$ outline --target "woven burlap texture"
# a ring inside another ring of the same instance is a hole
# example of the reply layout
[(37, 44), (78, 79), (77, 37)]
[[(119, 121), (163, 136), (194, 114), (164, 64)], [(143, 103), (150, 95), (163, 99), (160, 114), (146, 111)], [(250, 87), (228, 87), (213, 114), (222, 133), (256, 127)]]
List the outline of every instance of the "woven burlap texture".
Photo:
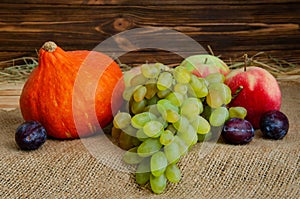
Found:
[[(148, 187), (140, 187), (135, 183), (133, 174), (119, 171), (111, 166), (93, 156), (80, 139), (67, 141), (49, 140), (38, 150), (28, 152), (19, 150), (14, 139), (15, 129), (23, 120), (19, 110), (7, 112), (0, 110), (0, 169), (1, 173), (0, 180), (0, 198), (274, 198), (300, 198), (299, 160), (300, 156), (300, 84), (292, 83), (280, 83), (283, 97), (282, 110), (288, 117), (290, 122), (290, 129), (288, 135), (282, 140), (275, 141), (263, 138), (260, 131), (256, 131), (255, 139), (249, 144), (242, 146), (236, 146), (225, 144), (221, 142), (208, 144), (207, 147), (213, 147), (210, 153), (204, 157), (198, 156), (202, 144), (198, 143), (185, 157), (180, 160), (180, 168), (182, 172), (182, 180), (176, 184), (169, 183), (165, 192), (160, 195), (153, 194)], [(106, 150), (104, 156), (113, 162), (109, 156), (115, 152)]]

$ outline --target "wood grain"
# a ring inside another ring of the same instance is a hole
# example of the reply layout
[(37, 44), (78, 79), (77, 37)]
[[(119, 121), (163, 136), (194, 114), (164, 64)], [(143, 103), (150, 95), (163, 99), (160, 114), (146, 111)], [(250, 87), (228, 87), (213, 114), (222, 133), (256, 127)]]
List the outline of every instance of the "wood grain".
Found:
[[(45, 41), (53, 40), (66, 50), (85, 49), (90, 50), (106, 39), (123, 31), (135, 28), (152, 27), (163, 27), (182, 32), (195, 40), (204, 47), (210, 45), (216, 54), (221, 54), (224, 59), (239, 57), (245, 53), (252, 54), (261, 51), (295, 63), (300, 63), (300, 33), (299, 23), (300, 19), (300, 1), (292, 0), (261, 1), (255, 0), (247, 1), (219, 0), (212, 3), (202, 0), (172, 1), (133, 1), (111, 0), (60, 0), (55, 2), (38, 0), (22, 0), (14, 3), (8, 0), (2, 0), (0, 4), (0, 61), (16, 58), (20, 56), (36, 56), (36, 52)], [(158, 51), (154, 48), (153, 51), (132, 52), (132, 56), (124, 56), (123, 62), (127, 64), (139, 64), (151, 59), (158, 59), (165, 63), (176, 62), (180, 60), (178, 56)], [(180, 46), (184, 45), (184, 41), (176, 40), (176, 44)], [(119, 47), (121, 52), (124, 48), (117, 42), (113, 45)], [(116, 49), (108, 46), (107, 51)], [(137, 40), (143, 40), (142, 34)], [(156, 38), (152, 38), (154, 43)], [(192, 54), (194, 49), (190, 49)], [(159, 58), (151, 58), (154, 56)]]

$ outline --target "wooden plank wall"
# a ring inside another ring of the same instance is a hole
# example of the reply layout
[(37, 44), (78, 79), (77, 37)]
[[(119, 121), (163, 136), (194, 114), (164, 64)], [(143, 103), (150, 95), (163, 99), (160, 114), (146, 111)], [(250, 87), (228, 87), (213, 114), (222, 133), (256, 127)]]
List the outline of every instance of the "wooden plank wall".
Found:
[[(245, 53), (252, 55), (259, 51), (263, 51), (273, 56), (295, 63), (300, 64), (300, 33), (299, 29), (300, 15), (300, 0), (250, 0), (246, 1), (238, 0), (217, 0), (213, 1), (201, 0), (168, 0), (164, 1), (158, 0), (142, 0), (138, 1), (120, 0), (20, 0), (16, 1), (6, 0), (1, 0), (0, 7), (0, 61), (26, 56), (36, 56), (36, 52), (45, 41), (53, 40), (66, 50), (84, 49), (91, 50), (102, 41), (119, 32), (139, 27), (164, 27), (179, 31), (191, 37), (204, 46), (210, 45), (216, 55), (221, 55), (225, 59), (240, 57)], [(169, 52), (150, 50), (142, 50), (138, 52), (131, 52), (121, 57), (122, 63), (131, 64), (138, 64), (147, 61), (160, 61), (167, 64), (180, 62), (181, 58)]]

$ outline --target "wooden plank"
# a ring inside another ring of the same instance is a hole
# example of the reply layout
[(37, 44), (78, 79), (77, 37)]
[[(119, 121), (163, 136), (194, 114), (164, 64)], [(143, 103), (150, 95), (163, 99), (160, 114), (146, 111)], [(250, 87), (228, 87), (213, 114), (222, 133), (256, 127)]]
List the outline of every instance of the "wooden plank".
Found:
[(140, 0), (136, 1), (128, 0), (58, 0), (54, 1), (50, 0), (22, 0), (16, 1), (6, 0), (2, 0), (3, 3), (20, 4), (48, 4), (62, 5), (60, 4), (67, 5), (170, 5), (174, 4), (178, 5), (182, 4), (189, 5), (201, 5), (212, 4), (217, 5), (232, 4), (236, 5), (255, 4), (268, 4), (272, 3), (273, 4), (291, 3), (300, 2), (297, 0), (257, 0), (246, 1), (228, 0), (216, 0), (212, 2), (205, 0), (187, 0), (183, 1), (173, 0), (167, 0), (163, 1), (159, 0)]

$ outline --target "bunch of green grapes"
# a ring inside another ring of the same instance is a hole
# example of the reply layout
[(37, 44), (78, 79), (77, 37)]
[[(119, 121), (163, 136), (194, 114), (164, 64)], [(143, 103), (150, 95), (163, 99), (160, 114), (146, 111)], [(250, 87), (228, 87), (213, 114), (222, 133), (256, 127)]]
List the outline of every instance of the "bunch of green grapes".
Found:
[(238, 107), (227, 109), (226, 105), (230, 102), (232, 97), (230, 88), (224, 84), (224, 76), (218, 73), (209, 75), (205, 78), (200, 78), (194, 75), (185, 68), (181, 66), (175, 68), (171, 68), (159, 63), (153, 64), (145, 64), (141, 66), (141, 73), (130, 77), (126, 76), (126, 86), (123, 96), (126, 102), (125, 109), (119, 112), (115, 115), (113, 123), (112, 136), (118, 139), (120, 148), (128, 150), (124, 155), (124, 161), (129, 164), (137, 165), (135, 176), (137, 184), (144, 185), (149, 182), (153, 193), (162, 193), (166, 187), (167, 181), (175, 183), (179, 182), (181, 178), (181, 173), (177, 164), (181, 157), (186, 154), (191, 147), (212, 133), (212, 127), (217, 127), (221, 126), (231, 117), (245, 117), (246, 113), (244, 108)]

